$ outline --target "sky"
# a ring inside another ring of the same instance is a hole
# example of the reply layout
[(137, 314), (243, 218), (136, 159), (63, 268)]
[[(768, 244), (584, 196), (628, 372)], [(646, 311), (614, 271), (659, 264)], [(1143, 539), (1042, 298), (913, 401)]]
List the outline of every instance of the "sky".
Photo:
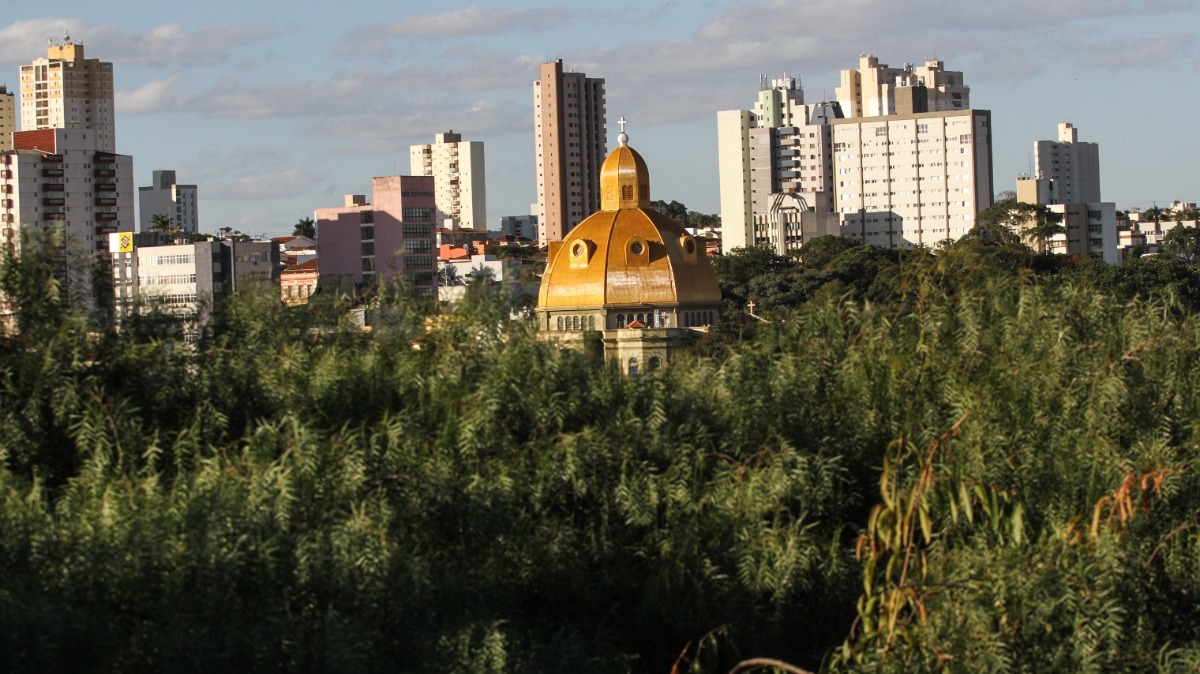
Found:
[(995, 191), (1014, 189), (1016, 175), (1029, 171), (1034, 140), (1057, 139), (1057, 124), (1068, 120), (1079, 129), (1079, 140), (1100, 145), (1102, 198), (1124, 209), (1200, 200), (1196, 166), (1200, 153), (1200, 3), (1195, 0), (741, 0), (566, 2), (361, 2), (211, 0), (201, 3), (153, 3), (125, 0), (37, 3), (0, 0), (0, 84), (19, 91), (19, 65), (45, 56), (48, 38), (84, 43), (86, 56), (114, 63), (118, 153), (133, 155), (136, 183), (148, 186), (153, 169), (176, 169), (178, 182), (198, 185), (201, 232), (231, 227), (249, 234), (282, 235), (317, 208), (341, 205), (344, 194), (369, 193), (371, 177), (408, 173), (408, 148), (449, 129), (485, 144), (488, 227), (498, 229), (500, 216), (528, 214), (536, 199), (532, 90), (540, 63), (562, 58), (566, 69), (606, 80), (609, 149), (616, 148), (617, 118), (625, 116), (631, 145), (647, 160), (653, 199), (678, 200), (694, 211), (719, 213), (716, 112), (753, 107), (761, 75), (799, 77), (808, 102), (833, 99), (841, 68), (856, 68), (860, 54), (873, 53), (891, 67), (936, 58), (965, 75), (973, 108), (992, 110)]

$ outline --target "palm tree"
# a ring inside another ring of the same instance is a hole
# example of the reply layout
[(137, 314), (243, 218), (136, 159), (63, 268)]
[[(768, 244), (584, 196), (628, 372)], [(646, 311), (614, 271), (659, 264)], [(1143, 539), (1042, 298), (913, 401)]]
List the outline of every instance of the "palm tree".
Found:
[(172, 233), (174, 230), (169, 215), (166, 213), (158, 213), (151, 216), (150, 220), (152, 224), (150, 230), (165, 233)]
[(293, 236), (305, 237), (311, 239), (315, 239), (317, 235), (315, 221), (310, 217), (305, 217), (298, 220), (292, 232)]

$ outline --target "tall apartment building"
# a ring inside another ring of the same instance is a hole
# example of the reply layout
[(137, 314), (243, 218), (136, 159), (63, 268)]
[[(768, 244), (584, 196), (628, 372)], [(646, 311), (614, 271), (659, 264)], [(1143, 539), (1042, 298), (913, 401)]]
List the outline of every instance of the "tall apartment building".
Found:
[(419, 293), (433, 295), (436, 291), (435, 215), (436, 209), (434, 178), (429, 176), (387, 176), (372, 179), (372, 201), (368, 202), (364, 195), (346, 195), (344, 206), (316, 209), (318, 266), (321, 287), (349, 293), (377, 282), (401, 279)]
[(94, 274), (108, 274), (108, 234), (134, 230), (133, 169), (131, 157), (97, 149), (96, 132), (89, 129), (47, 129), (35, 131), (18, 131), (13, 134), (14, 149), (0, 154), (0, 243), (20, 248), (23, 233), (31, 243), (54, 240), (50, 232), (56, 232), (57, 257), (66, 296), (75, 308), (89, 312), (107, 304), (107, 299), (95, 296)]
[(84, 57), (83, 44), (73, 44), (68, 37), (63, 44), (51, 43), (46, 57), (20, 67), (21, 129), (12, 134), (12, 148), (2, 153), (3, 176), (0, 180), (0, 243), (21, 244), (23, 233), (29, 243), (53, 241), (67, 298), (74, 308), (107, 319), (108, 292), (98, 297), (96, 278), (109, 276), (111, 259), (106, 253), (108, 233), (134, 230), (132, 157), (115, 153), (112, 64)]
[(1050, 250), (1062, 254), (1099, 256), (1111, 264), (1121, 263), (1115, 204), (1101, 201), (1098, 144), (1077, 142), (1077, 128), (1068, 123), (1059, 123), (1057, 141), (1041, 140), (1034, 143), (1036, 172), (1034, 176), (1019, 176), (1016, 183), (1017, 201), (1045, 205), (1062, 216), (1066, 233), (1049, 241)]
[(40, 58), (20, 67), (21, 106), (21, 130), (26, 131), (58, 128), (69, 129), (89, 129), (95, 131), (96, 151), (115, 152), (115, 125), (112, 63), (84, 57), (84, 44), (74, 44), (68, 35), (61, 44), (50, 42), (46, 58)]
[(171, 229), (193, 234), (198, 232), (198, 190), (195, 184), (176, 184), (176, 171), (170, 170), (154, 170), (152, 174), (152, 185), (138, 187), (139, 205), (139, 230), (148, 231), (155, 225), (152, 220), (155, 215), (167, 215)]
[(907, 64), (900, 68), (893, 68), (881, 63), (875, 55), (862, 54), (859, 59), (859, 69), (842, 69), (841, 83), (834, 94), (847, 117), (867, 117), (969, 109), (969, 88), (964, 83), (961, 71), (946, 71), (941, 60), (927, 60), (923, 66), (917, 67)]
[(791, 77), (762, 82), (754, 109), (718, 112), (718, 137), (723, 250), (765, 244), (782, 254), (801, 246), (810, 237), (838, 233), (884, 247), (909, 247), (956, 239), (973, 227), (975, 214), (992, 203), (990, 112), (958, 108), (969, 103), (961, 73), (945, 71), (941, 61), (931, 61), (921, 68), (889, 69), (872, 56), (862, 58), (860, 71), (844, 71), (837, 101), (805, 105), (802, 92)]
[(6, 86), (0, 85), (0, 151), (12, 150), (12, 133), (16, 130), (15, 121), (15, 97), (13, 93), (9, 91)]
[(539, 243), (544, 246), (561, 239), (578, 223), (599, 208), (600, 196), (598, 192), (601, 165), (607, 154), (606, 143), (604, 79), (588, 78), (584, 73), (564, 73), (561, 59), (541, 66), (538, 80), (533, 83), (537, 179)]
[(1041, 203), (1091, 203), (1100, 201), (1099, 149), (1096, 143), (1078, 141), (1078, 131), (1070, 122), (1058, 124), (1058, 141), (1043, 140), (1034, 142), (1035, 178), (1045, 179), (1044, 188), (1051, 191)]
[(463, 141), (461, 135), (452, 131), (435, 134), (435, 142), (431, 144), (415, 145), (410, 147), (410, 173), (415, 176), (430, 176), (434, 177), (437, 226), (448, 229), (487, 229), (484, 146), (481, 141)]
[(990, 111), (964, 110), (835, 120), (832, 124), (836, 207), (841, 219), (841, 235), (858, 238), (865, 243), (886, 247), (932, 246), (940, 242), (956, 240), (973, 228), (976, 214), (992, 204), (993, 185)]
[(841, 117), (839, 106), (832, 102), (805, 104), (802, 90), (795, 79), (787, 76), (769, 81), (761, 80), (759, 95), (753, 109), (718, 112), (718, 146), (723, 250), (760, 245), (772, 247), (781, 253), (800, 247), (807, 238), (839, 232), (837, 218), (833, 211), (830, 122)]

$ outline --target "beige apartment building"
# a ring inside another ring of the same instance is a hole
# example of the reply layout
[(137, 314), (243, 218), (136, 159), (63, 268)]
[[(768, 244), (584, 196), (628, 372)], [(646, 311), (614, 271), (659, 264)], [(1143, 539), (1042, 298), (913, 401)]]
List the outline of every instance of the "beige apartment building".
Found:
[(115, 125), (112, 63), (84, 57), (84, 44), (74, 44), (68, 35), (62, 44), (50, 43), (46, 58), (40, 58), (20, 67), (21, 113), (21, 130), (27, 131), (60, 128), (67, 129), (89, 129), (95, 132), (96, 151), (115, 152)]
[(976, 214), (992, 204), (993, 187), (990, 111), (963, 110), (834, 120), (832, 124), (835, 207), (841, 219), (841, 236), (858, 238), (865, 243), (886, 247), (933, 246), (942, 241), (955, 241), (973, 228)]
[(537, 185), (538, 240), (541, 246), (560, 240), (577, 224), (599, 208), (600, 198), (598, 190), (601, 165), (607, 155), (604, 79), (587, 77), (584, 73), (566, 73), (560, 60), (541, 65), (538, 80), (533, 83)]
[(484, 145), (481, 141), (463, 141), (461, 135), (452, 131), (436, 134), (434, 143), (410, 146), (410, 174), (416, 176), (433, 176), (435, 185), (436, 221), (438, 227), (452, 230), (467, 229), (487, 230)]
[(840, 83), (834, 94), (847, 117), (868, 117), (970, 109), (969, 88), (964, 84), (962, 72), (945, 70), (943, 61), (934, 59), (927, 60), (923, 66), (915, 67), (911, 64), (904, 64), (900, 69), (881, 64), (874, 54), (864, 54), (860, 56), (859, 69), (842, 69)]

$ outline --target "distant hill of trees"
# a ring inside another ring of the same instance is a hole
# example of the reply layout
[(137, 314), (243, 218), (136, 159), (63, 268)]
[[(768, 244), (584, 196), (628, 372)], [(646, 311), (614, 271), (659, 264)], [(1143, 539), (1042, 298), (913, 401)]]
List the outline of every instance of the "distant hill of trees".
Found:
[[(1200, 335), (1195, 268), (1178, 255), (1139, 259), (1118, 270), (1090, 260), (1049, 260), (1018, 244), (973, 237), (935, 253), (883, 251), (840, 240), (816, 241), (794, 260), (754, 249), (717, 260), (729, 322), (666, 369), (632, 378), (588, 355), (539, 340), (530, 323), (505, 324), (503, 300), (472, 288), (437, 331), (422, 336), (429, 307), (396, 292), (379, 292), (368, 310), (378, 323), (369, 336), (343, 320), (346, 307), (330, 300), (286, 308), (273, 297), (243, 294), (222, 305), (198, 343), (182, 345), (163, 314), (135, 318), (120, 332), (98, 333), (64, 308), (48, 266), (32, 255), (0, 263), (0, 287), (15, 305), (20, 329), (0, 341), (0, 665), (2, 671), (654, 672), (725, 672), (746, 657), (777, 658), (814, 671), (1195, 672), (1200, 666), (1200, 398), (1195, 372)], [(743, 313), (752, 298), (765, 322)]]

